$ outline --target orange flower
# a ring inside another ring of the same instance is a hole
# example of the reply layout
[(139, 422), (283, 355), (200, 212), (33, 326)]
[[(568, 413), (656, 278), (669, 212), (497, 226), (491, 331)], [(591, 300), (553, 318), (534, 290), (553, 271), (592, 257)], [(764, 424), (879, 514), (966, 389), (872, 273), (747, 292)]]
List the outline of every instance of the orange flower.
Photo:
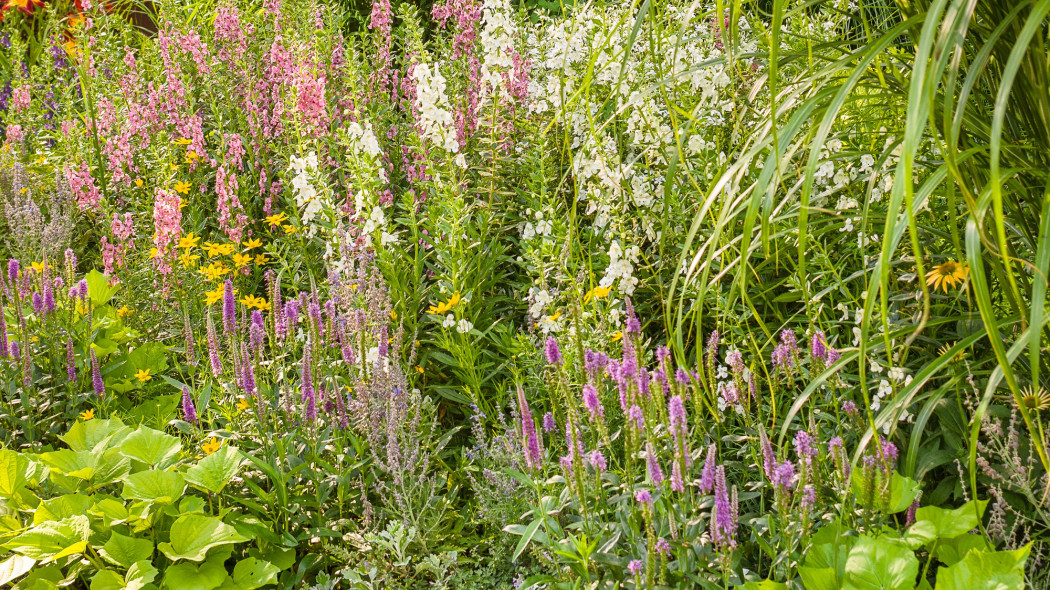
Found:
[(45, 3), (41, 0), (7, 0), (2, 9), (5, 12), (10, 9), (15, 8), (27, 15), (32, 14), (36, 7), (42, 7)]

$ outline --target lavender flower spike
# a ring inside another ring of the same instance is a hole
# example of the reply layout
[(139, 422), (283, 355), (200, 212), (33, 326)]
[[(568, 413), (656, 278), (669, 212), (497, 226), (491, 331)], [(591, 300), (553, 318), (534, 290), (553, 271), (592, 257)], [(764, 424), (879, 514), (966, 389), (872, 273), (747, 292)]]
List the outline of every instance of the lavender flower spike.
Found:
[(91, 349), (89, 354), (92, 373), (92, 381), (95, 394), (99, 396), (103, 396), (105, 391), (104, 383), (101, 374), (98, 360), (93, 348)]
[(182, 390), (182, 410), (183, 418), (186, 422), (195, 423), (197, 422), (198, 417), (190, 391), (188, 387), (184, 386)]
[(655, 486), (659, 486), (665, 479), (654, 450), (652, 443), (647, 443), (646, 448), (646, 460), (649, 476), (652, 482)]
[(555, 338), (551, 337), (546, 341), (545, 350), (545, 356), (548, 364), (557, 366), (562, 364), (563, 361), (558, 344)]
[(231, 279), (227, 279), (224, 286), (223, 301), (223, 320), (224, 330), (227, 336), (232, 336), (236, 329), (236, 301), (234, 293), (233, 284)]

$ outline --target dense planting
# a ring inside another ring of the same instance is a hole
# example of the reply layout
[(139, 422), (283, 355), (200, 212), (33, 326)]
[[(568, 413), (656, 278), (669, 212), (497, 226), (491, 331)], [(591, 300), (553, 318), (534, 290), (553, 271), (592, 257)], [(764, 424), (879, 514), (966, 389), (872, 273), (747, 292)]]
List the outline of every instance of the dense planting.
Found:
[(1045, 589), (1050, 500), (1047, 277), (1050, 260), (1050, 96), (1046, 92), (1050, 4), (817, 2), (573, 4), (456, 0), (427, 5), (231, 0), (139, 4), (5, 0), (0, 25), (0, 400), (0, 585), (24, 589), (480, 588)]

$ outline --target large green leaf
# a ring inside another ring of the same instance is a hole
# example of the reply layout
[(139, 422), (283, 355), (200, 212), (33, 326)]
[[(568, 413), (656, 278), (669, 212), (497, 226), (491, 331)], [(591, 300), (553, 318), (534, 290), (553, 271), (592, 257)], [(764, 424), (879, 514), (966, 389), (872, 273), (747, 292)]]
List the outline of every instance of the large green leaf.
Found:
[(182, 444), (178, 438), (172, 436), (151, 428), (140, 426), (139, 428), (127, 436), (121, 446), (121, 452), (128, 457), (150, 465), (163, 467), (168, 465), (177, 455), (182, 448)]
[(41, 461), (59, 473), (76, 479), (90, 480), (94, 475), (99, 456), (90, 451), (84, 451), (76, 452), (69, 449), (63, 449), (57, 451), (49, 452), (39, 455)]
[(202, 561), (210, 548), (222, 545), (243, 542), (250, 539), (239, 534), (233, 527), (223, 523), (220, 519), (196, 514), (186, 514), (175, 520), (170, 531), (171, 543), (161, 543), (158, 548), (173, 561), (184, 559), (195, 561)]
[(228, 579), (223, 586), (223, 590), (253, 590), (268, 584), (277, 584), (277, 577), (280, 571), (278, 567), (266, 561), (260, 560), (253, 557), (249, 557), (238, 562), (234, 568), (232, 578)]
[(954, 565), (938, 569), (935, 590), (1021, 590), (1025, 589), (1024, 574), (1024, 565), (1031, 548), (1030, 544), (1014, 551), (989, 552), (977, 550), (970, 551), (962, 560)]
[(15, 554), (0, 563), (0, 587), (6, 587), (13, 581), (30, 571), (36, 563), (35, 559), (21, 555)]
[(942, 539), (952, 538), (966, 533), (977, 527), (988, 500), (982, 501), (978, 500), (975, 507), (975, 501), (971, 501), (956, 509), (952, 510), (931, 506), (920, 507), (916, 512), (916, 525), (925, 522), (930, 523), (936, 532), (936, 536)]
[(136, 562), (150, 559), (154, 550), (154, 543), (148, 539), (129, 537), (113, 531), (109, 539), (99, 551), (100, 555), (109, 562), (124, 568), (129, 568)]
[(15, 552), (46, 563), (65, 556), (83, 552), (87, 545), (88, 537), (90, 533), (88, 517), (82, 515), (76, 515), (60, 521), (50, 521), (35, 526), (3, 546)]
[(939, 541), (934, 552), (936, 558), (948, 566), (954, 565), (960, 561), (972, 550), (977, 549), (982, 550), (992, 548), (982, 534), (964, 534), (953, 538)]
[(845, 582), (842, 586), (843, 590), (912, 590), (915, 586), (919, 567), (919, 563), (912, 550), (902, 544), (893, 542), (884, 537), (874, 538), (862, 536), (850, 551), (846, 566)]
[(91, 497), (80, 494), (68, 494), (51, 499), (43, 501), (34, 514), (33, 521), (34, 525), (49, 521), (59, 521), (74, 515), (82, 515), (87, 513), (88, 509), (94, 502)]
[(120, 283), (115, 283), (111, 284), (109, 278), (95, 269), (94, 269), (85, 276), (88, 286), (88, 295), (92, 305), (97, 307), (107, 304), (120, 287)]
[(151, 469), (127, 475), (121, 497), (128, 499), (143, 500), (160, 503), (169, 504), (178, 501), (185, 490), (185, 479), (182, 474), (172, 471), (163, 471), (156, 469)]
[(131, 431), (118, 419), (95, 419), (78, 422), (72, 426), (65, 436), (59, 437), (74, 451), (94, 451), (100, 443), (119, 442), (123, 435)]
[(186, 472), (186, 479), (189, 483), (202, 489), (216, 494), (220, 493), (231, 479), (236, 475), (244, 461), (236, 447), (224, 445), (215, 452), (205, 457), (189, 468)]
[(150, 583), (156, 578), (158, 571), (147, 559), (132, 564), (124, 577), (112, 570), (100, 570), (92, 580), (90, 590), (141, 590), (149, 586), (153, 587)]
[(221, 586), (228, 578), (223, 559), (211, 558), (199, 566), (189, 563), (180, 563), (169, 566), (165, 571), (164, 584), (169, 590), (213, 590)]
[(19, 489), (27, 484), (26, 472), (29, 466), (29, 460), (24, 456), (14, 451), (7, 449), (0, 449), (0, 497), (9, 498)]

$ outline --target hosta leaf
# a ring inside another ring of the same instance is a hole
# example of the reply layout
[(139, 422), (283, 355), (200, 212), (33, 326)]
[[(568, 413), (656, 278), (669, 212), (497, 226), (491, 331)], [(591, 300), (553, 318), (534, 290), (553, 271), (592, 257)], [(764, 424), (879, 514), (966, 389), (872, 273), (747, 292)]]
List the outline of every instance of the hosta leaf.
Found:
[(151, 428), (141, 426), (136, 430), (128, 435), (121, 444), (121, 453), (128, 457), (153, 466), (165, 466), (174, 459), (182, 448), (182, 444), (178, 438), (172, 436)]
[(51, 521), (36, 525), (3, 546), (15, 552), (46, 563), (63, 556), (78, 553), (84, 550), (90, 532), (88, 518), (83, 515), (76, 515), (60, 521)]
[(3, 448), (0, 452), (0, 497), (10, 497), (19, 489), (27, 484), (26, 472), (29, 467), (29, 460), (24, 456), (14, 451)]
[(180, 473), (171, 471), (163, 471), (155, 469), (151, 469), (129, 475), (124, 480), (125, 484), (121, 496), (127, 499), (143, 500), (168, 504), (173, 503), (181, 497), (185, 489), (185, 479)]
[(846, 575), (842, 590), (913, 590), (918, 575), (919, 563), (912, 550), (902, 544), (892, 542), (884, 537), (874, 538), (864, 536), (859, 538), (849, 554), (845, 569)]
[(108, 561), (127, 569), (136, 562), (150, 559), (154, 550), (153, 542), (148, 539), (129, 537), (113, 531), (109, 539), (99, 551), (100, 555)]
[(219, 559), (210, 559), (198, 567), (190, 563), (181, 563), (172, 565), (165, 569), (164, 584), (169, 590), (213, 590), (223, 585), (228, 577), (223, 561)]
[(224, 445), (215, 452), (206, 456), (186, 471), (186, 479), (189, 483), (202, 489), (216, 494), (220, 493), (230, 480), (236, 475), (244, 461), (236, 447)]
[(952, 566), (940, 568), (937, 573), (936, 590), (1021, 590), (1025, 589), (1024, 566), (1031, 548), (1030, 544), (1014, 551), (1005, 551), (991, 552), (976, 550), (971, 551), (959, 562)]
[(115, 435), (128, 430), (126, 426), (118, 419), (95, 419), (76, 422), (65, 435), (60, 437), (74, 452), (94, 450), (101, 443), (110, 439)]
[(22, 555), (15, 554), (0, 563), (0, 587), (6, 587), (13, 581), (30, 571), (36, 563), (36, 560)]
[(68, 494), (41, 502), (34, 515), (34, 525), (49, 521), (58, 521), (76, 515), (86, 514), (93, 501), (91, 497), (80, 494)]
[(161, 543), (158, 548), (173, 561), (184, 559), (195, 561), (202, 561), (209, 549), (216, 546), (247, 541), (247, 537), (240, 535), (233, 527), (223, 523), (220, 519), (196, 514), (186, 514), (175, 520), (170, 531), (171, 543)]

